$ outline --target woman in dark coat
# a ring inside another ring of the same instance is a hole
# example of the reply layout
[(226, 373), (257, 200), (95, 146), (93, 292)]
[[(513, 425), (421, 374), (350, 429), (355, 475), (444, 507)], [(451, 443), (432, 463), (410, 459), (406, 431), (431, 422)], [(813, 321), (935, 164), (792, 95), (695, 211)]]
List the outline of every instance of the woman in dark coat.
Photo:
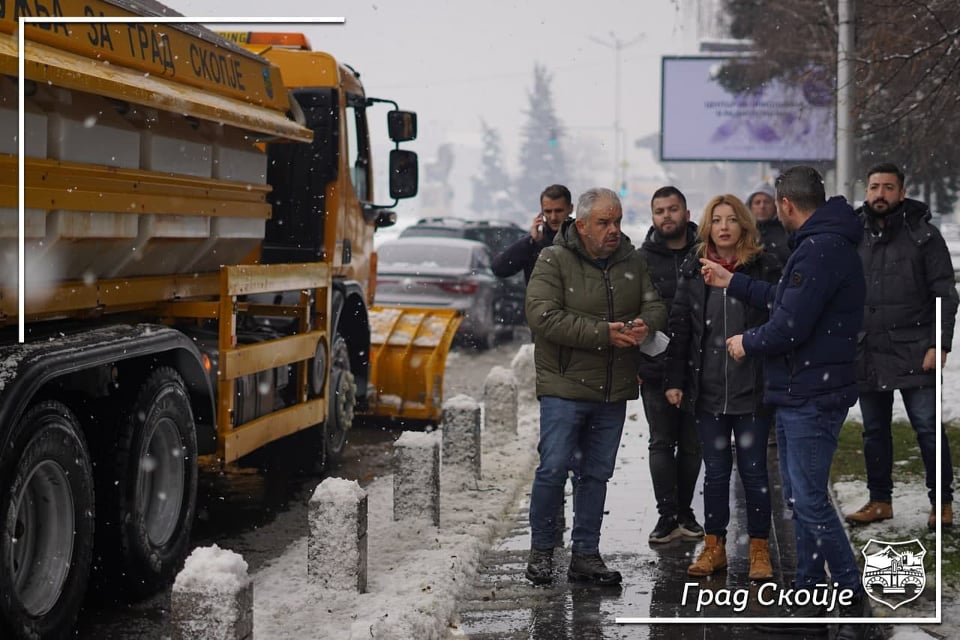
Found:
[(707, 286), (702, 278), (699, 260), (702, 256), (723, 264), (729, 271), (740, 271), (751, 277), (777, 283), (782, 272), (777, 257), (764, 251), (754, 218), (739, 199), (729, 194), (714, 197), (707, 205), (699, 226), (699, 243), (685, 259), (669, 319), (670, 341), (666, 359), (664, 387), (668, 402), (694, 414), (704, 462), (704, 548), (687, 573), (703, 577), (726, 567), (725, 538), (730, 515), (729, 496), (732, 467), (731, 433), (735, 437), (738, 473), (744, 488), (748, 515), (747, 529), (750, 537), (750, 579), (763, 580), (773, 576), (768, 547), (771, 512), (766, 457), (767, 442), (773, 413), (762, 404), (763, 383), (761, 359), (748, 358), (738, 363), (727, 355), (726, 339), (767, 321), (768, 312), (748, 306), (726, 295), (726, 289)]

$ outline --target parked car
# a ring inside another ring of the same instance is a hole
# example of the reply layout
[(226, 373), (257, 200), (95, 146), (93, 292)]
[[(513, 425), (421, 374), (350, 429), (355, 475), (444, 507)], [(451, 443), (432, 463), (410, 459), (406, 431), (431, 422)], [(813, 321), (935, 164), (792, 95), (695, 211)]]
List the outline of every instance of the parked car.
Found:
[(497, 299), (498, 279), (492, 273), (490, 252), (485, 244), (472, 240), (424, 236), (386, 241), (378, 248), (378, 272), (375, 301), (379, 305), (404, 305), (455, 308), (462, 312), (463, 318), (457, 335), (483, 350), (493, 348), (503, 327), (495, 321), (494, 307)]
[[(440, 237), (461, 238), (483, 242), (488, 248), (492, 256), (496, 256), (511, 244), (526, 234), (526, 231), (513, 222), (501, 220), (471, 220), (455, 217), (431, 217), (421, 219), (416, 223), (405, 228), (400, 234), (400, 238), (419, 237)], [(522, 272), (508, 278), (498, 278), (497, 297), (495, 304), (495, 317), (497, 322), (505, 327), (510, 327), (504, 333), (512, 333), (512, 326), (524, 324), (524, 307), (525, 283)]]

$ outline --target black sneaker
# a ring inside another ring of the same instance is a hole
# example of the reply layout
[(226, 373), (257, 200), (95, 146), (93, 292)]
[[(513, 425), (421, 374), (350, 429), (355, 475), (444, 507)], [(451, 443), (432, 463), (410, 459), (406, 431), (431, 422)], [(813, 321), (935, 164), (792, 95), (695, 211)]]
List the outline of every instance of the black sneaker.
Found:
[(657, 524), (649, 536), (649, 542), (654, 543), (667, 543), (683, 535), (678, 524), (676, 516), (660, 516)]
[(696, 520), (692, 512), (688, 512), (677, 517), (677, 521), (680, 533), (683, 537), (693, 539), (699, 539), (704, 537), (705, 533), (703, 528)]
[(537, 585), (549, 584), (553, 579), (553, 548), (545, 549), (541, 549), (531, 548), (528, 558), (528, 562), (525, 574), (528, 580)]
[(618, 585), (623, 581), (620, 572), (608, 569), (602, 559), (599, 553), (593, 554), (585, 554), (573, 552), (567, 575), (569, 580), (575, 582), (588, 582), (598, 585)]

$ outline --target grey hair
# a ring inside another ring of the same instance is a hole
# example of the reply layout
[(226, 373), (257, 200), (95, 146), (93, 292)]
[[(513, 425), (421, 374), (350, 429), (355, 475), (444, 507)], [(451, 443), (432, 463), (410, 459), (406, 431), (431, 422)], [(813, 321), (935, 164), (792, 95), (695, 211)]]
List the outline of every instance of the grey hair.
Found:
[(580, 195), (576, 209), (576, 220), (587, 220), (591, 214), (596, 203), (601, 200), (606, 200), (613, 203), (618, 209), (622, 211), (622, 207), (620, 199), (617, 193), (611, 189), (600, 187), (596, 187), (587, 190)]

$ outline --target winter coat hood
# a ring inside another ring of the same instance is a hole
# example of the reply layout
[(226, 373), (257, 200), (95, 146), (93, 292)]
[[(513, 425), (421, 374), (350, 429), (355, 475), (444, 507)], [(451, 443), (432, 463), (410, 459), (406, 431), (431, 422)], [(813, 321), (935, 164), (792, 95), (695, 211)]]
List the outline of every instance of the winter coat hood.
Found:
[(841, 236), (856, 246), (860, 243), (863, 234), (861, 223), (854, 210), (843, 196), (834, 196), (816, 210), (812, 216), (796, 231), (791, 236), (792, 242), (795, 247), (800, 245), (806, 238), (821, 234), (835, 234)]

